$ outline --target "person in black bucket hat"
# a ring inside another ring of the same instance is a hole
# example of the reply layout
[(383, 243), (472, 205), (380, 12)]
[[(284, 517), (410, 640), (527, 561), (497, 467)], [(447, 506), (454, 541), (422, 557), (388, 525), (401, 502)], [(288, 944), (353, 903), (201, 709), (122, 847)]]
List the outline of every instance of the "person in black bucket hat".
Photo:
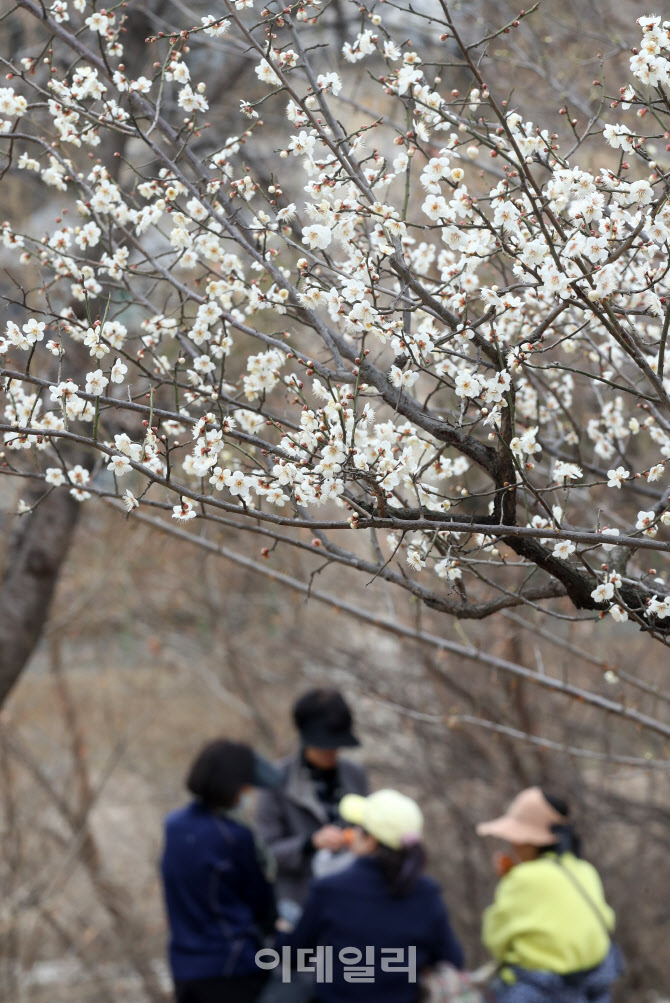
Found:
[(324, 873), (324, 867), (349, 860), (343, 824), (338, 811), (339, 801), (348, 793), (366, 795), (368, 788), (366, 773), (360, 765), (340, 757), (339, 749), (356, 747), (360, 744), (354, 733), (352, 712), (339, 690), (328, 688), (315, 688), (303, 694), (293, 706), (293, 720), (300, 737), (300, 752), (279, 763), (280, 781), (272, 790), (263, 791), (258, 799), (257, 828), (261, 839), (275, 857), (277, 865), (277, 896), (280, 911), (289, 919), (295, 919), (303, 903), (313, 876)]
[(281, 779), (275, 767), (244, 744), (221, 739), (206, 743), (191, 764), (185, 783), (194, 800), (166, 817), (161, 872), (170, 935), (169, 958), (177, 1003), (254, 1003), (267, 978), (257, 967), (254, 958), (263, 941), (263, 935), (273, 929), (276, 914), (273, 889), (251, 830), (241, 817), (240, 806), (247, 791), (254, 787), (269, 789)]
[(332, 689), (315, 689), (309, 691), (299, 698), (293, 709), (293, 717), (295, 725), (300, 734), (303, 748), (313, 748), (330, 751), (346, 747), (355, 747), (361, 744), (352, 731), (353, 723), (350, 708), (339, 691)]

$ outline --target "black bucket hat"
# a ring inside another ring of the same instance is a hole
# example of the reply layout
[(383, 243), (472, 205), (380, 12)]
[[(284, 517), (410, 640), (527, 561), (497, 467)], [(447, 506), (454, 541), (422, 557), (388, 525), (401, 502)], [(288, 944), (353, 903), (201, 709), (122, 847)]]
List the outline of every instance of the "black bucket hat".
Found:
[(311, 690), (301, 696), (294, 706), (293, 711), (294, 722), (300, 734), (303, 746), (325, 749), (333, 749), (359, 746), (360, 742), (352, 732), (353, 721), (351, 711), (342, 694), (338, 690), (322, 688)]

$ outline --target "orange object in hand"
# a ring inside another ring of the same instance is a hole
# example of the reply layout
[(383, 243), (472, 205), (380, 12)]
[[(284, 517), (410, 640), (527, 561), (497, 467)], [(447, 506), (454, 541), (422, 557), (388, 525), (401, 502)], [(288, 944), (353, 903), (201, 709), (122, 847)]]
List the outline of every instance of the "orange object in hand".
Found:
[(494, 857), (494, 864), (496, 872), (500, 878), (504, 877), (515, 865), (515, 862), (511, 856), (503, 852), (497, 852)]
[(353, 827), (348, 827), (343, 829), (343, 842), (345, 847), (350, 848), (353, 842), (354, 835), (355, 831)]

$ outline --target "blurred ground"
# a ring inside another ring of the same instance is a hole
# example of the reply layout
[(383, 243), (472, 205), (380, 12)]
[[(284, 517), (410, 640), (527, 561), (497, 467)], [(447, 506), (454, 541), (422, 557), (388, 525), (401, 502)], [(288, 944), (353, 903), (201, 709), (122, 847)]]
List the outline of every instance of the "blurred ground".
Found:
[[(497, 812), (520, 787), (537, 781), (570, 797), (585, 830), (587, 854), (597, 863), (620, 919), (621, 938), (632, 962), (625, 1000), (649, 1003), (670, 979), (664, 932), (667, 922), (667, 770), (624, 767), (545, 750), (469, 727), (447, 728), (450, 717), (465, 712), (583, 749), (665, 758), (663, 744), (618, 722), (471, 663), (426, 650), (348, 619), (215, 557), (98, 507), (87, 509), (61, 582), (46, 638), (3, 713), (0, 734), (0, 822), (6, 859), (0, 873), (0, 995), (15, 1001), (124, 999), (130, 1002), (165, 998), (164, 923), (156, 870), (163, 814), (183, 801), (182, 778), (199, 743), (220, 733), (251, 741), (273, 756), (292, 748), (288, 709), (300, 690), (320, 682), (343, 686), (354, 704), (373, 785), (395, 785), (417, 797), (427, 812), (431, 869), (441, 882), (472, 963), (483, 959), (478, 937), (479, 917), (494, 887), (488, 848), (473, 836), (474, 822)], [(474, 640), (487, 650), (611, 693), (601, 669), (505, 620), (462, 627), (416, 609), (421, 625), (446, 637)], [(562, 639), (620, 669), (641, 664), (644, 641), (634, 629), (614, 635), (591, 624), (566, 624)], [(318, 584), (367, 607), (394, 601), (329, 570)], [(639, 701), (658, 712), (658, 699), (627, 691)], [(288, 552), (274, 563), (289, 570), (296, 557)], [(665, 668), (659, 664), (644, 675), (651, 680)]]

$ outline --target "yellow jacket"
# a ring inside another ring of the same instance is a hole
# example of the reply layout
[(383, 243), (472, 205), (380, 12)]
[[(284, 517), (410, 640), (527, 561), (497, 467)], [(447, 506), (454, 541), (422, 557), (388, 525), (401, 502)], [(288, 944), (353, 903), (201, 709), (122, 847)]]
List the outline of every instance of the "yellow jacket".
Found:
[[(560, 866), (556, 854), (547, 853), (534, 860), (516, 865), (498, 884), (493, 904), (485, 910), (483, 921), (483, 942), (497, 961), (524, 968), (565, 974), (595, 967), (602, 962), (609, 949), (610, 941), (605, 929), (613, 931), (615, 922), (614, 912), (606, 903), (599, 875), (593, 866), (569, 853), (560, 855)], [(572, 881), (577, 881), (602, 916), (602, 922)]]

